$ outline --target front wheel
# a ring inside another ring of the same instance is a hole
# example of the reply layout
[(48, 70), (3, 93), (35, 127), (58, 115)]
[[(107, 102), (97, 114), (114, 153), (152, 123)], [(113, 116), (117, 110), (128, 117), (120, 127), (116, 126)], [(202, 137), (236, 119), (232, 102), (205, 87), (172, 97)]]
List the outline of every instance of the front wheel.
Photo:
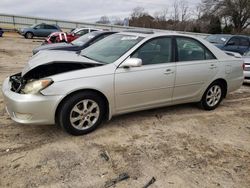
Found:
[(25, 35), (25, 38), (28, 39), (32, 39), (34, 35), (33, 33), (29, 32), (28, 31)]
[(103, 121), (105, 112), (105, 104), (103, 100), (100, 96), (93, 92), (82, 92), (74, 95), (70, 97), (65, 101), (64, 102), (61, 107), (58, 114), (59, 118), (59, 124), (69, 133), (73, 135), (81, 135), (86, 134), (96, 129), (101, 122)]
[(216, 108), (219, 105), (223, 98), (223, 85), (218, 82), (214, 82), (216, 83), (211, 84), (207, 89), (204, 94), (201, 101), (201, 106), (206, 110), (212, 110)]

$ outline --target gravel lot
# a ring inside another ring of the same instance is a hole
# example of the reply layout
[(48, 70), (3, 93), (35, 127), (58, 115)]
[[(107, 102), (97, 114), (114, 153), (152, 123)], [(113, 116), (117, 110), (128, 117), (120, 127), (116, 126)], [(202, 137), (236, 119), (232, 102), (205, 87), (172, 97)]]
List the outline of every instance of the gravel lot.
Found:
[[(201, 110), (194, 104), (181, 105), (125, 115), (114, 118), (89, 135), (76, 137), (68, 135), (54, 125), (19, 125), (10, 120), (4, 109), (3, 98), (0, 93), (0, 187), (95, 187), (105, 187), (105, 183), (125, 172), (129, 175), (129, 179), (117, 183), (115, 187), (130, 188), (143, 187), (153, 176), (157, 181), (149, 188), (176, 187), (250, 187), (250, 85), (245, 85), (239, 90), (228, 95), (218, 109), (209, 112)], [(0, 38), (0, 88), (4, 77), (20, 71), (31, 55), (31, 50), (42, 42), (38, 39), (28, 40), (14, 34), (6, 34), (4, 38)], [(108, 162), (100, 155), (104, 152), (109, 156)]]

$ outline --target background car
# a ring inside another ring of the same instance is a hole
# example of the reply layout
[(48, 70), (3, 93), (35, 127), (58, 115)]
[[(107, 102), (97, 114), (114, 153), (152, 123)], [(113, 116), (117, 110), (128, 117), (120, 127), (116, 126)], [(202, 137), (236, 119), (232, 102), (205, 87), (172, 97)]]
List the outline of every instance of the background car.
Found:
[(30, 39), (34, 37), (34, 36), (37, 37), (46, 37), (52, 33), (55, 32), (61, 31), (62, 30), (58, 27), (60, 26), (47, 24), (44, 23), (40, 23), (42, 24), (37, 24), (30, 26), (32, 27), (24, 28), (20, 29), (18, 32), (26, 38)]
[(2, 37), (4, 32), (2, 28), (0, 28), (0, 37)]
[(214, 44), (214, 45), (222, 50), (226, 51), (230, 51), (239, 53), (242, 55), (247, 51), (250, 49), (250, 38), (246, 36), (238, 35), (231, 35), (217, 34), (215, 35), (211, 35), (206, 38), (209, 42)]
[(145, 33), (122, 32), (109, 36), (85, 49), (79, 54), (62, 51), (46, 51), (33, 56), (21, 72), (6, 78), (2, 86), (7, 111), (14, 121), (25, 124), (57, 124), (64, 128), (67, 132), (76, 135), (86, 134), (94, 130), (104, 121), (110, 119), (115, 115), (183, 103), (197, 102), (206, 110), (212, 110), (216, 108), (227, 94), (241, 87), (243, 80), (243, 60), (230, 57), (213, 45), (203, 39), (181, 34)]
[(66, 32), (55, 32), (50, 34), (45, 40), (43, 44), (47, 44), (56, 43), (65, 42), (69, 43), (78, 38), (86, 34), (94, 31), (98, 31), (98, 29), (90, 28), (77, 28), (68, 33)]
[(89, 33), (82, 36), (78, 38), (70, 43), (59, 43), (43, 45), (38, 47), (33, 50), (33, 54), (35, 54), (42, 50), (56, 50), (75, 51), (79, 51), (104, 38), (112, 34), (116, 33), (117, 32), (107, 31), (96, 31)]
[(244, 80), (244, 83), (250, 83), (250, 50), (246, 52), (243, 56), (244, 62), (245, 62), (244, 73), (244, 78), (245, 76)]

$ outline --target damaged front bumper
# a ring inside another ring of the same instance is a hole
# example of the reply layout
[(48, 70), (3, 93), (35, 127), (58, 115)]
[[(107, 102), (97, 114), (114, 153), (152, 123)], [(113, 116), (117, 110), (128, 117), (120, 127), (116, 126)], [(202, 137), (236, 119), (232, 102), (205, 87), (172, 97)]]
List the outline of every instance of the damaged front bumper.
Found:
[(10, 78), (6, 78), (3, 83), (2, 88), (2, 92), (4, 97), (4, 101), (6, 106), (6, 110), (9, 115), (10, 115), (11, 119), (18, 123), (25, 124), (55, 124), (55, 115), (56, 109), (60, 101), (62, 100), (63, 96), (46, 96), (39, 93), (37, 94), (23, 94), (17, 93), (11, 90), (11, 85)]

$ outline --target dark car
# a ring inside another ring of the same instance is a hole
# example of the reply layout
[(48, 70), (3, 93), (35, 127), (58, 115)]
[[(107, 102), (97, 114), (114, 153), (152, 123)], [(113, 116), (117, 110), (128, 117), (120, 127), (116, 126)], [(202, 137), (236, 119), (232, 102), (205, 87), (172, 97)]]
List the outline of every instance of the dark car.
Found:
[(95, 31), (84, 35), (83, 36), (78, 38), (70, 43), (58, 43), (43, 45), (34, 49), (33, 52), (33, 54), (35, 54), (42, 50), (58, 50), (75, 51), (79, 51), (102, 39), (112, 34), (116, 33), (117, 32), (109, 31)]
[(0, 37), (2, 37), (4, 32), (1, 27), (0, 29)]
[(54, 32), (58, 32), (62, 30), (58, 27), (60, 26), (55, 25), (45, 24), (46, 23), (42, 23), (40, 24), (36, 24), (29, 27), (20, 29), (19, 32), (22, 35), (26, 38), (30, 39), (34, 37), (34, 36), (39, 37), (46, 37), (52, 33)]
[(214, 44), (216, 46), (222, 50), (226, 51), (230, 51), (239, 53), (242, 55), (247, 51), (250, 49), (250, 38), (246, 36), (238, 35), (229, 35), (217, 34), (215, 35), (211, 35), (206, 38), (209, 42)]

